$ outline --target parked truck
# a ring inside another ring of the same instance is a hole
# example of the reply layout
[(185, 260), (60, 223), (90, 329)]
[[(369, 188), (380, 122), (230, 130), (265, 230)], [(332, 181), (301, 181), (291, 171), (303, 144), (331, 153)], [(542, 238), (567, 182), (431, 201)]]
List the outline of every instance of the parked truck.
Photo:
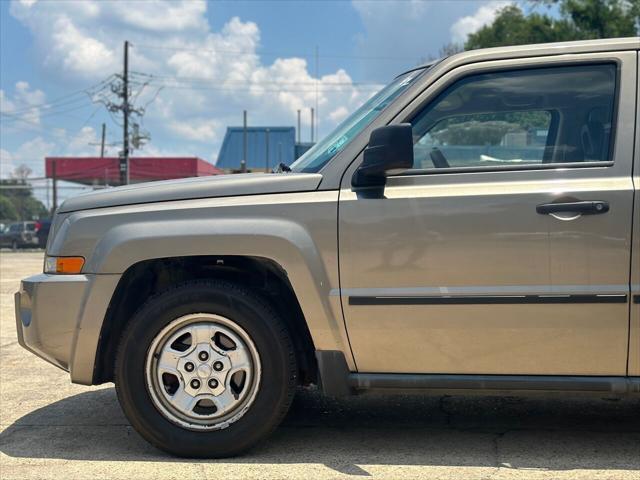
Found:
[(286, 414), (298, 385), (316, 384), (328, 396), (371, 392), (484, 393), (581, 393), (607, 396), (640, 395), (640, 180), (639, 37), (478, 50), (461, 53), (401, 74), (285, 171), (158, 182), (101, 191), (67, 199), (55, 214), (47, 246), (43, 273), (23, 280), (15, 301), (19, 344), (69, 373), (73, 383), (93, 385), (114, 381), (121, 406), (134, 428), (153, 445), (180, 456), (217, 457), (241, 453), (272, 432)]

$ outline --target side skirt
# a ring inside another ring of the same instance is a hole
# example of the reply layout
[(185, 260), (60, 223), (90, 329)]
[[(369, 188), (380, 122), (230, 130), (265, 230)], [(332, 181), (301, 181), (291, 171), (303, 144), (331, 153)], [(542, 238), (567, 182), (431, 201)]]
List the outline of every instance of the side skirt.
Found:
[(619, 396), (631, 394), (640, 396), (640, 377), (608, 376), (551, 376), (529, 375), (479, 375), (457, 374), (401, 374), (379, 373), (359, 373), (349, 372), (343, 352), (333, 351), (316, 351), (318, 361), (321, 388), (325, 394), (335, 396), (372, 392), (432, 393), (441, 394), (453, 393), (466, 394), (526, 393), (581, 393)]

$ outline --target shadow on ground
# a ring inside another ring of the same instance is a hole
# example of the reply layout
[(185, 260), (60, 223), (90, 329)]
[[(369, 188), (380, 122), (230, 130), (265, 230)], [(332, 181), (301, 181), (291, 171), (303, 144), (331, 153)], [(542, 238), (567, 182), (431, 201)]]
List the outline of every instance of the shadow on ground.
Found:
[[(608, 400), (579, 398), (449, 397), (405, 396), (366, 396), (341, 399), (324, 399), (316, 391), (302, 390), (298, 394), (290, 412), (280, 428), (263, 444), (242, 457), (224, 460), (225, 463), (253, 464), (270, 463), (308, 463), (323, 464), (339, 472), (354, 475), (368, 475), (359, 465), (427, 465), (553, 469), (607, 469), (640, 470), (640, 399)], [(108, 388), (75, 395), (27, 414), (0, 434), (0, 451), (11, 457), (109, 461), (194, 461), (176, 459), (156, 450), (139, 437), (127, 422), (120, 409), (113, 388)]]

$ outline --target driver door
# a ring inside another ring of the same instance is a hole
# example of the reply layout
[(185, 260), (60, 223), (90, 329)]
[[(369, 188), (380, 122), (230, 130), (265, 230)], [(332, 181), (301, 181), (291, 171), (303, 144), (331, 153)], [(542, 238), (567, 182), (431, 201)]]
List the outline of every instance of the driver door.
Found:
[[(373, 198), (353, 189), (345, 175), (339, 199), (339, 244), (342, 305), (354, 358), (359, 372), (555, 375), (626, 375), (629, 310), (629, 272), (633, 187), (631, 178), (632, 140), (619, 126), (634, 124), (633, 102), (619, 103), (619, 98), (634, 98), (635, 53), (613, 55), (544, 60), (544, 68), (534, 68), (541, 60), (529, 59), (519, 64), (498, 62), (461, 68), (442, 91), (422, 105), (409, 105), (400, 121), (413, 123), (415, 169), (388, 179), (383, 198)], [(599, 202), (607, 211), (574, 212), (578, 202)]]

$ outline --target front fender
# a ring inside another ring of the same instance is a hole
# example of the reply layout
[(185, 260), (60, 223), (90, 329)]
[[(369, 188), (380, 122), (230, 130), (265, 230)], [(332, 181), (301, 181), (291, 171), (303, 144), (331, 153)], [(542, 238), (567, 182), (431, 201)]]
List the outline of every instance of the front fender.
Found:
[(122, 207), (87, 212), (70, 222), (68, 245), (75, 245), (76, 251), (88, 247), (79, 240), (74, 242), (73, 237), (83, 238), (83, 233), (98, 228), (103, 229), (86, 258), (85, 272), (101, 275), (121, 274), (136, 263), (154, 259), (209, 255), (263, 257), (275, 262), (286, 272), (305, 316), (316, 350), (343, 350), (352, 368), (355, 368), (348, 343), (338, 296), (330, 294), (338, 290), (337, 243), (337, 192), (309, 192), (228, 199), (209, 199), (194, 201)]

